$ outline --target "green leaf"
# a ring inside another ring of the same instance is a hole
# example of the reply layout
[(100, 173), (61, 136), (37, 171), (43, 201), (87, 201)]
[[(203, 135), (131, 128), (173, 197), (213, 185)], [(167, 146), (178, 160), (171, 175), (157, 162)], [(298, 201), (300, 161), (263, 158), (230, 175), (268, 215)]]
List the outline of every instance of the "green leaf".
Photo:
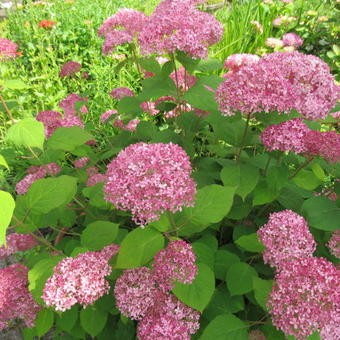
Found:
[(330, 200), (325, 197), (319, 196), (310, 198), (305, 201), (302, 206), (302, 214), (307, 220), (309, 225), (317, 229), (328, 231), (334, 231), (339, 228), (340, 214), (340, 208), (338, 208), (335, 202)]
[(244, 300), (242, 296), (235, 296), (231, 297), (230, 294), (225, 285), (220, 285), (215, 291), (209, 304), (205, 310), (203, 316), (209, 320), (213, 319), (217, 316), (221, 314), (236, 313), (244, 309), (245, 307)]
[(145, 264), (150, 261), (157, 252), (161, 250), (164, 244), (164, 239), (161, 233), (151, 228), (147, 227), (143, 229), (139, 228), (135, 229), (128, 234), (125, 238), (121, 244), (120, 250), (118, 255), (116, 267), (119, 268), (134, 268), (139, 267)]
[(143, 80), (142, 85), (143, 90), (138, 96), (140, 103), (148, 100), (155, 97), (168, 96), (177, 96), (177, 92), (175, 84), (171, 78), (162, 76), (161, 74), (156, 76), (152, 77)]
[(235, 193), (242, 197), (243, 201), (247, 195), (255, 188), (258, 182), (259, 178), (259, 172), (257, 168), (249, 164), (239, 164), (241, 165), (234, 164), (230, 164), (222, 169), (221, 174), (221, 179), (225, 186), (236, 186), (236, 191)]
[(41, 298), (45, 284), (48, 278), (52, 275), (54, 267), (61, 261), (63, 257), (59, 256), (55, 256), (50, 258), (39, 260), (29, 272), (28, 275), (29, 287), (28, 287), (36, 301), (43, 305), (43, 301)]
[(6, 231), (11, 221), (13, 213), (15, 206), (15, 202), (13, 198), (10, 193), (0, 190), (1, 214), (0, 212), (0, 248), (2, 245), (6, 245)]
[(94, 337), (100, 333), (104, 327), (106, 323), (107, 319), (107, 313), (95, 308), (91, 306), (90, 306), (85, 309), (80, 310), (80, 322), (83, 329), (93, 337)]
[(116, 237), (118, 233), (118, 224), (113, 223), (106, 221), (97, 221), (87, 225), (81, 236), (81, 244), (85, 247), (92, 251), (100, 250), (107, 245), (112, 244)]
[(1, 165), (7, 168), (8, 170), (9, 168), (9, 167), (7, 163), (5, 158), (0, 154), (0, 165)]
[(303, 169), (299, 171), (299, 173), (293, 178), (293, 182), (299, 187), (308, 190), (312, 190), (319, 186), (322, 182), (319, 178), (315, 176), (313, 172), (306, 170)]
[(271, 202), (278, 196), (278, 192), (269, 187), (267, 183), (264, 181), (260, 181), (260, 182), (254, 190), (253, 193), (253, 206), (266, 204)]
[(179, 235), (189, 235), (193, 233), (201, 231), (210, 224), (220, 222), (228, 213), (232, 205), (235, 188), (233, 187), (225, 187), (214, 184), (212, 185), (206, 186), (198, 190), (196, 197), (195, 206), (191, 208), (184, 208), (182, 212), (177, 214), (180, 218), (179, 224), (184, 226), (179, 231)]
[(249, 292), (253, 290), (253, 286), (252, 277), (257, 276), (257, 272), (249, 265), (242, 262), (231, 265), (227, 273), (227, 277), (226, 279), (228, 288), (232, 296), (237, 295), (242, 295)]
[(248, 340), (247, 327), (245, 323), (235, 316), (231, 314), (224, 314), (218, 316), (210, 322), (203, 332), (203, 333), (199, 340), (229, 340), (233, 339), (242, 340)]
[(56, 325), (65, 331), (71, 331), (71, 330), (75, 325), (77, 321), (79, 312), (78, 310), (78, 306), (74, 305), (70, 310), (65, 311), (59, 315), (57, 315), (56, 321)]
[(177, 298), (187, 305), (191, 307), (200, 311), (203, 311), (210, 301), (211, 298), (215, 289), (215, 278), (213, 273), (211, 269), (204, 263), (200, 263), (198, 266), (198, 272), (196, 276), (194, 281), (190, 284), (177, 283), (173, 291)]
[(43, 146), (45, 137), (43, 124), (33, 118), (25, 118), (14, 125), (10, 127), (7, 133), (6, 139), (12, 142), (18, 146), (22, 146), (34, 148), (35, 147), (43, 150)]
[(85, 187), (82, 191), (85, 197), (89, 198), (89, 204), (95, 207), (102, 209), (106, 209), (110, 206), (109, 202), (104, 199), (104, 193), (103, 189), (104, 185), (104, 182), (100, 182), (90, 187)]
[(252, 233), (252, 234), (242, 236), (235, 241), (235, 243), (245, 250), (251, 252), (262, 252), (264, 249), (263, 245), (259, 242), (258, 237), (256, 233)]
[(253, 286), (255, 298), (259, 305), (265, 310), (267, 310), (266, 305), (268, 297), (268, 295), (271, 291), (273, 283), (273, 281), (271, 280), (264, 280), (257, 277), (253, 277)]
[(226, 280), (226, 278), (227, 272), (231, 265), (235, 263), (240, 262), (240, 258), (238, 256), (231, 252), (226, 250), (218, 250), (215, 255), (215, 259), (214, 270), (216, 278), (220, 279), (221, 280)]
[(10, 89), (23, 89), (28, 88), (28, 85), (27, 85), (22, 81), (18, 79), (11, 79), (13, 80), (9, 80), (1, 81), (0, 83), (2, 87)]
[(219, 59), (211, 58), (210, 58), (206, 60), (199, 60), (198, 64), (196, 65), (196, 69), (199, 71), (204, 72), (208, 72), (221, 70), (223, 67), (223, 65)]
[(324, 181), (325, 179), (325, 173), (323, 169), (322, 168), (319, 163), (314, 162), (311, 166), (312, 170), (314, 174), (320, 181)]
[(52, 178), (41, 179), (34, 182), (28, 191), (25, 196), (27, 207), (30, 211), (37, 213), (47, 213), (53, 209), (57, 208), (70, 202), (74, 196), (77, 190), (77, 178), (64, 175), (63, 176)]
[(142, 113), (143, 111), (141, 107), (140, 106), (141, 102), (135, 97), (131, 97), (128, 96), (124, 97), (119, 101), (117, 108), (119, 112), (120, 113), (124, 113), (133, 115), (137, 115)]
[(155, 57), (145, 57), (139, 59), (138, 62), (144, 70), (157, 74), (161, 72), (161, 67)]
[(196, 256), (196, 261), (200, 263), (204, 263), (209, 266), (213, 271), (214, 269), (214, 255), (215, 253), (211, 248), (204, 244), (199, 242), (193, 242), (192, 244), (193, 250)]
[(37, 331), (37, 335), (40, 337), (47, 333), (51, 328), (53, 325), (54, 318), (54, 314), (52, 310), (48, 309), (43, 309), (38, 312), (35, 322), (35, 327)]
[(95, 138), (91, 134), (77, 126), (71, 127), (61, 127), (57, 128), (50, 138), (48, 140), (47, 145), (49, 149), (54, 150), (72, 151), (74, 150), (88, 141)]
[(194, 107), (202, 110), (211, 111), (218, 111), (217, 102), (216, 104), (215, 96), (214, 92), (213, 92), (208, 89), (202, 84), (197, 84), (192, 87), (185, 93), (183, 97), (188, 103)]

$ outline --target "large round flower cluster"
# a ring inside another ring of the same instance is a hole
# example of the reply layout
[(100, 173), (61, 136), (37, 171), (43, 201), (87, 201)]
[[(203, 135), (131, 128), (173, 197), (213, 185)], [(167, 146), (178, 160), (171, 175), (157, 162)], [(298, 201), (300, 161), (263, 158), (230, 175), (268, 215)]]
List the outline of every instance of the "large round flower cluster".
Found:
[[(82, 102), (87, 101), (87, 98), (83, 98), (75, 94), (69, 94), (65, 99), (61, 101), (59, 105), (64, 111), (64, 116), (60, 112), (54, 111), (43, 111), (38, 113), (36, 117), (37, 120), (43, 123), (45, 130), (45, 135), (48, 139), (58, 127), (67, 127), (78, 126), (84, 129), (84, 124), (81, 119), (77, 114), (76, 102)], [(80, 108), (80, 113), (87, 113), (88, 111), (85, 105)]]
[(133, 144), (121, 151), (115, 159), (111, 161), (107, 168), (107, 182), (104, 188), (105, 195), (105, 199), (112, 203), (116, 208), (123, 210), (131, 210), (134, 220), (137, 224), (144, 225), (159, 218), (160, 214), (167, 210), (174, 212), (178, 211), (184, 206), (193, 206), (194, 198), (196, 191), (196, 184), (190, 176), (192, 170), (189, 158), (185, 151), (178, 145), (171, 143), (165, 144), (161, 143), (149, 144), (141, 142), (142, 143)]
[(58, 174), (61, 170), (61, 167), (57, 164), (53, 162), (44, 165), (31, 167), (27, 169), (27, 173), (28, 173), (25, 177), (16, 184), (16, 192), (21, 195), (26, 193), (34, 182), (39, 179), (45, 178), (47, 175), (54, 176)]
[(30, 234), (23, 234), (13, 233), (6, 236), (6, 246), (0, 246), (0, 259), (6, 258), (7, 257), (19, 251), (25, 251), (34, 248), (38, 243), (34, 237)]
[(277, 52), (266, 55), (257, 62), (243, 67), (237, 72), (233, 72), (218, 88), (216, 92), (216, 99), (223, 114), (228, 116), (234, 115), (235, 111), (239, 111), (243, 113), (249, 113), (277, 111), (280, 113), (289, 113), (294, 109), (308, 119), (312, 119), (316, 120), (325, 118), (331, 109), (335, 106), (340, 94), (340, 87), (336, 84), (327, 64), (316, 56), (308, 55), (295, 51), (293, 52)]
[(73, 61), (69, 61), (65, 63), (64, 63), (59, 74), (60, 77), (62, 78), (66, 77), (70, 77), (81, 70), (81, 64), (77, 62)]
[(279, 124), (270, 125), (262, 132), (261, 137), (262, 142), (268, 151), (279, 150), (285, 152), (291, 151), (304, 154), (309, 157), (320, 156), (324, 158), (329, 162), (336, 162), (340, 161), (340, 134), (334, 131), (323, 132), (309, 129), (309, 128), (299, 117)]
[(138, 329), (137, 333), (140, 340), (157, 339), (161, 338), (165, 340), (180, 339), (190, 339), (190, 335), (196, 332), (199, 327), (198, 321), (200, 316), (198, 312), (185, 305), (168, 292), (174, 287), (174, 282), (179, 282), (189, 284), (193, 281), (197, 273), (197, 267), (195, 263), (196, 257), (192, 249), (191, 245), (181, 240), (177, 240), (170, 242), (166, 248), (155, 255), (154, 260), (153, 269), (143, 267), (125, 270), (121, 276), (117, 279), (114, 291), (117, 307), (123, 315), (139, 321)]
[(298, 340), (302, 340), (316, 331), (320, 331), (324, 334), (323, 340), (336, 340), (332, 335), (338, 332), (340, 309), (340, 273), (333, 264), (322, 258), (310, 257), (304, 257), (290, 261), (284, 264), (275, 278), (275, 283), (269, 296), (268, 304), (267, 305), (272, 316), (272, 320), (273, 324), (287, 334), (295, 336)]
[(109, 284), (105, 277), (111, 274), (112, 269), (108, 262), (119, 250), (119, 245), (112, 244), (103, 248), (103, 250), (95, 252), (88, 252), (82, 253), (74, 258), (68, 257), (62, 260), (54, 269), (54, 273), (47, 281), (44, 288), (42, 298), (45, 302), (47, 306), (53, 306), (58, 311), (64, 311), (70, 309), (74, 304), (79, 303), (85, 307), (93, 303), (98, 299), (109, 291)]
[(311, 257), (316, 248), (315, 240), (309, 230), (307, 223), (303, 217), (290, 210), (284, 210), (270, 215), (268, 223), (260, 228), (257, 233), (261, 242), (264, 244), (265, 248), (263, 255), (264, 262), (269, 264), (273, 267), (279, 268), (286, 262), (293, 259), (303, 257)]
[(0, 38), (0, 62), (3, 61), (7, 61), (7, 60), (16, 58), (17, 54), (18, 54), (17, 49), (18, 49), (18, 45), (10, 40), (9, 40), (5, 38)]
[(197, 10), (193, 1), (173, 0), (165, 0), (158, 5), (144, 26), (138, 37), (142, 53), (146, 54), (159, 53), (173, 53), (178, 50), (185, 52), (194, 58), (203, 58), (207, 57), (207, 51), (209, 46), (217, 42), (221, 39), (223, 32), (223, 26), (210, 14)]
[(39, 305), (34, 300), (31, 294), (28, 290), (28, 268), (20, 264), (13, 264), (0, 270), (0, 331), (8, 327), (18, 319), (22, 319), (27, 327), (33, 327), (36, 315), (40, 309)]
[(144, 13), (137, 11), (133, 9), (125, 9), (120, 10), (114, 15), (106, 20), (99, 29), (98, 35), (106, 38), (102, 49), (104, 56), (112, 52), (116, 46), (126, 43), (131, 43), (145, 25), (148, 19), (148, 18)]

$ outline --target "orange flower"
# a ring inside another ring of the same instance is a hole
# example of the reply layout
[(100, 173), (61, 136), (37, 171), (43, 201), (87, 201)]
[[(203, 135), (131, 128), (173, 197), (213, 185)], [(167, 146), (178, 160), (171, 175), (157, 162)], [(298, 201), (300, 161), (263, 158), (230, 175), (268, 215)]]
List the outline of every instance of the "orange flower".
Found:
[(52, 28), (55, 24), (56, 26), (56, 22), (48, 20), (43, 20), (39, 22), (38, 26), (46, 29)]

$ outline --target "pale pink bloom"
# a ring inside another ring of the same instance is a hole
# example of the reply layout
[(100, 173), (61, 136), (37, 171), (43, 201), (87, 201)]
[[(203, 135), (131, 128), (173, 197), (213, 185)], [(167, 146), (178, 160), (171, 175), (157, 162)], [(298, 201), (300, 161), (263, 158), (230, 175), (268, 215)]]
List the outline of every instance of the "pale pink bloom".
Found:
[(152, 309), (151, 307), (147, 314), (142, 320), (138, 322), (137, 334), (138, 340), (153, 340), (157, 339), (168, 340), (190, 340), (190, 335), (196, 333), (199, 328), (199, 323), (200, 313), (197, 311), (187, 306), (171, 294), (166, 294), (164, 293), (159, 295)]
[(140, 104), (140, 106), (143, 110), (145, 112), (153, 116), (158, 114), (160, 111), (155, 108), (155, 103), (153, 102), (148, 101)]
[(14, 264), (1, 269), (0, 270), (0, 331), (10, 326), (18, 319), (22, 320), (26, 327), (34, 327), (34, 320), (41, 307), (36, 303), (28, 289), (28, 268), (21, 264)]
[(72, 61), (68, 61), (63, 65), (59, 75), (60, 75), (61, 78), (72, 76), (81, 70), (81, 64), (77, 62)]
[(38, 171), (33, 174), (29, 174), (27, 175), (21, 180), (16, 184), (16, 190), (17, 194), (21, 195), (25, 194), (36, 180), (44, 178), (46, 175), (46, 170), (42, 168), (41, 167)]
[(139, 119), (135, 119), (131, 120), (126, 124), (125, 125), (122, 119), (117, 119), (113, 122), (113, 126), (122, 130), (133, 132), (137, 130), (136, 129), (140, 121)]
[(109, 291), (109, 284), (105, 277), (111, 274), (112, 269), (108, 262), (119, 250), (119, 245), (108, 245), (102, 251), (92, 252), (88, 252), (82, 253), (73, 258), (69, 257), (62, 259), (54, 269), (54, 273), (47, 281), (44, 288), (42, 298), (48, 307), (52, 306), (57, 311), (64, 311), (70, 309), (74, 304), (78, 303), (85, 307), (93, 303)]
[(340, 111), (335, 112), (331, 113), (331, 115), (334, 117), (332, 118), (339, 119), (340, 119)]
[(282, 123), (268, 126), (261, 134), (261, 140), (267, 150), (271, 151), (275, 150), (279, 150), (285, 152), (291, 151), (297, 153), (303, 153), (308, 151), (306, 144), (306, 136), (310, 130), (300, 117), (295, 119), (292, 119)]
[(107, 179), (106, 175), (98, 173), (92, 175), (87, 179), (86, 186), (90, 187), (95, 185), (96, 184), (101, 182), (105, 182)]
[(335, 81), (327, 64), (317, 57), (310, 55), (306, 55), (296, 51), (294, 52), (276, 52), (264, 56), (256, 63), (244, 66), (237, 72), (233, 72), (217, 89), (215, 98), (219, 105), (220, 111), (225, 115), (234, 115), (235, 111), (239, 111), (243, 113), (249, 113), (278, 111), (280, 113), (289, 113), (294, 109), (308, 119), (318, 120), (326, 117), (331, 109), (336, 105), (340, 92), (340, 86), (336, 85)]
[(284, 46), (284, 44), (282, 40), (272, 37), (268, 37), (265, 41), (265, 45), (272, 48), (280, 48)]
[(255, 63), (257, 63), (260, 59), (260, 57), (256, 55), (250, 54), (234, 54), (232, 55), (231, 55), (226, 59), (224, 63), (224, 67), (229, 69), (232, 71), (237, 72), (241, 67)]
[(82, 157), (78, 159), (73, 162), (74, 166), (77, 168), (82, 168), (86, 166), (90, 159), (87, 157)]
[(152, 272), (148, 267), (140, 267), (138, 268), (124, 270), (123, 274), (118, 278), (115, 285), (114, 292), (117, 307), (123, 315), (135, 320), (139, 320), (144, 317), (149, 309), (152, 309), (157, 298), (158, 290), (156, 281)]
[(61, 170), (61, 167), (57, 164), (54, 162), (50, 162), (52, 163), (45, 164), (41, 166), (46, 172), (47, 175), (54, 176), (58, 174)]
[[(276, 276), (274, 285), (270, 294), (267, 306), (272, 317), (272, 323), (287, 335), (293, 335), (299, 340), (304, 340), (308, 336), (315, 332), (322, 330), (326, 333), (332, 330), (324, 328), (334, 325), (339, 325), (340, 305), (340, 273), (332, 263), (323, 258), (309, 257), (301, 257), (286, 263), (284, 265)], [(324, 338), (330, 340), (335, 340), (335, 338), (328, 337)]]
[(61, 113), (60, 113), (56, 111), (42, 111), (37, 114), (36, 119), (37, 120), (43, 123), (45, 130), (45, 138), (49, 138), (58, 127), (61, 127), (61, 123), (62, 117)]
[(130, 88), (126, 87), (120, 87), (112, 90), (110, 94), (113, 98), (118, 99), (122, 99), (124, 97), (133, 97), (134, 95), (133, 91)]
[(196, 258), (191, 245), (182, 240), (170, 241), (167, 247), (159, 252), (155, 256), (153, 265), (155, 278), (161, 290), (165, 292), (174, 288), (176, 282), (188, 284), (192, 283), (197, 273)]
[(180, 91), (184, 92), (188, 90), (190, 88), (196, 84), (197, 78), (193, 75), (187, 72), (183, 66), (180, 66), (178, 69), (170, 74), (170, 78), (174, 81), (175, 85), (179, 88)]
[(258, 32), (262, 34), (263, 32), (263, 27), (261, 23), (255, 20), (250, 21), (250, 23), (255, 27)]
[(282, 40), (284, 46), (292, 46), (296, 48), (298, 48), (303, 45), (303, 39), (298, 35), (295, 33), (291, 32), (283, 35)]
[(38, 243), (34, 237), (30, 234), (21, 234), (13, 233), (6, 236), (6, 246), (0, 246), (0, 259), (3, 259), (19, 251), (25, 251), (35, 247)]
[(330, 250), (331, 253), (336, 257), (340, 259), (340, 229), (333, 232), (331, 237), (327, 245)]
[(18, 45), (10, 40), (4, 38), (0, 38), (0, 62), (3, 61), (5, 61), (16, 58), (18, 54), (17, 49), (18, 49)]
[[(88, 98), (81, 97), (75, 93), (71, 93), (73, 94), (70, 94), (64, 99), (59, 103), (59, 105), (64, 111), (64, 117), (77, 115), (78, 112), (76, 107), (76, 103), (79, 102), (87, 102)], [(79, 109), (80, 113), (88, 113), (88, 111), (85, 105)]]
[(260, 241), (262, 242), (265, 247), (263, 254), (264, 262), (269, 264), (270, 266), (280, 268), (284, 263), (293, 259), (300, 258), (311, 257), (316, 248), (315, 240), (309, 230), (306, 220), (301, 216), (290, 210), (285, 210), (279, 212), (270, 214), (268, 222), (259, 229), (257, 233)]
[(105, 199), (109, 201), (118, 209), (131, 211), (133, 216), (133, 220), (138, 224), (142, 225), (158, 219), (161, 213), (167, 210), (174, 212), (178, 211), (184, 206), (191, 206), (193, 205), (196, 188), (195, 182), (190, 177), (192, 169), (189, 158), (184, 150), (178, 145), (171, 143), (166, 144), (160, 143), (148, 144), (142, 143), (133, 144), (122, 150), (114, 160), (108, 165), (106, 174), (108, 179), (104, 189), (105, 195)]
[(223, 30), (223, 26), (210, 14), (197, 10), (192, 2), (188, 1), (174, 0), (165, 0), (160, 3), (153, 12), (144, 26), (138, 37), (142, 53), (144, 54), (161, 53), (173, 53), (177, 50), (185, 52), (195, 58), (206, 58), (209, 46), (217, 42), (222, 38)]
[(296, 20), (297, 19), (296, 17), (280, 16), (276, 18), (275, 18), (273, 22), (273, 26), (277, 27), (283, 25), (287, 25)]
[(335, 340), (340, 339), (340, 314), (336, 315), (335, 315), (333, 319), (321, 329), (320, 334), (320, 338), (323, 340)]
[(117, 110), (109, 110), (105, 112), (100, 116), (100, 122), (103, 123), (109, 119), (112, 115), (116, 115), (118, 113)]
[(86, 173), (88, 176), (92, 176), (92, 175), (100, 173), (99, 172), (99, 171), (96, 167), (92, 166), (93, 167), (90, 167), (86, 169)]
[(64, 117), (60, 122), (60, 126), (63, 127), (68, 127), (79, 126), (80, 128), (84, 128), (84, 124), (81, 119), (81, 118), (75, 115), (66, 115), (68, 116), (64, 116)]
[(104, 43), (102, 48), (102, 52), (105, 56), (106, 55), (110, 54), (116, 47), (116, 46), (132, 42), (133, 38), (131, 34), (124, 30), (113, 30), (115, 31), (111, 31), (106, 34)]

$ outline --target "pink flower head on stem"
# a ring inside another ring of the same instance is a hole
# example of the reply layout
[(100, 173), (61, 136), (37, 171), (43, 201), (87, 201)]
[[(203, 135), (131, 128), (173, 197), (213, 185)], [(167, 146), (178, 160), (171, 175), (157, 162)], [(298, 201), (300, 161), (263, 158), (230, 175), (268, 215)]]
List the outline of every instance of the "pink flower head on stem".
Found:
[(68, 61), (63, 65), (59, 75), (62, 78), (66, 77), (70, 77), (72, 76), (81, 70), (81, 64), (77, 62), (72, 61)]
[(23, 234), (13, 233), (6, 236), (6, 247), (4, 246), (0, 246), (0, 259), (3, 259), (19, 251), (25, 251), (34, 248), (38, 243), (34, 237), (30, 234)]

